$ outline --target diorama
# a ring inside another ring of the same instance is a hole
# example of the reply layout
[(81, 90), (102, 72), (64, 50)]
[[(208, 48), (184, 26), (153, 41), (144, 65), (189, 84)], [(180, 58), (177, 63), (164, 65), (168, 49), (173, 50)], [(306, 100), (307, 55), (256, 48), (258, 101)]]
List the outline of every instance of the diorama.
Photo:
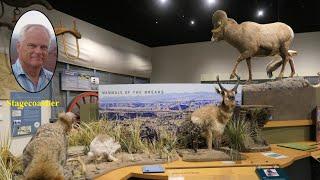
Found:
[[(94, 85), (93, 89), (87, 91), (98, 90), (98, 92), (86, 92), (78, 97), (85, 102), (90, 102), (91, 114), (84, 119), (83, 112), (79, 112), (80, 104), (76, 102), (71, 104), (73, 108), (69, 108), (64, 112), (60, 112), (57, 119), (52, 123), (43, 124), (37, 129), (31, 129), (35, 133), (24, 149), (22, 157), (15, 157), (10, 151), (10, 136), (2, 137), (0, 145), (0, 179), (94, 179), (115, 170), (130, 166), (158, 164), (166, 164), (177, 161), (186, 162), (198, 162), (229, 161), (238, 164), (249, 158), (246, 153), (267, 152), (271, 150), (271, 143), (264, 137), (263, 130), (267, 123), (275, 119), (312, 119), (312, 112), (319, 103), (320, 91), (319, 84), (312, 84), (302, 77), (294, 77), (295, 73), (293, 59), (299, 52), (290, 49), (294, 36), (293, 30), (288, 25), (279, 22), (263, 25), (253, 22), (246, 22), (239, 24), (222, 10), (216, 10), (212, 16), (213, 29), (211, 41), (215, 42), (223, 40), (237, 49), (240, 54), (230, 75), (230, 79), (237, 79), (230, 84), (221, 82), (218, 75), (213, 84), (156, 84)], [(274, 58), (266, 67), (266, 73), (271, 78), (277, 69), (281, 68), (277, 78), (264, 83), (252, 84), (253, 76), (251, 68), (251, 58), (269, 55)], [(239, 64), (246, 59), (249, 76), (248, 80), (238, 75), (236, 71)], [(71, 86), (66, 80), (79, 76), (91, 79), (70, 71), (64, 71), (62, 77), (67, 76), (62, 83), (64, 87)], [(73, 30), (60, 29), (56, 35), (71, 33), (77, 38), (82, 38), (75, 25)], [(19, 135), (21, 122), (16, 118), (13, 130)], [(284, 78), (284, 71), (288, 63), (292, 71), (289, 78)], [(12, 27), (8, 24), (0, 22), (0, 26)], [(12, 97), (19, 97), (19, 94), (12, 93)], [(18, 113), (20, 108), (10, 109)], [(71, 58), (79, 58), (79, 53)]]

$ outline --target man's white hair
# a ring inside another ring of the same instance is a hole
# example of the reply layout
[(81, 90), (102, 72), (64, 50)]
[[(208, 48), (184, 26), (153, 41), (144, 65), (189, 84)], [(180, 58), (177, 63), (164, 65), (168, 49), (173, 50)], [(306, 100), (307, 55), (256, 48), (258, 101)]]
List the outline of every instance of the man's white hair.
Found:
[(21, 42), (25, 39), (26, 34), (28, 30), (34, 27), (41, 28), (47, 33), (49, 38), (48, 49), (50, 48), (51, 40), (51, 36), (49, 30), (44, 26), (40, 24), (30, 24), (26, 25), (21, 29), (19, 39), (18, 41)]

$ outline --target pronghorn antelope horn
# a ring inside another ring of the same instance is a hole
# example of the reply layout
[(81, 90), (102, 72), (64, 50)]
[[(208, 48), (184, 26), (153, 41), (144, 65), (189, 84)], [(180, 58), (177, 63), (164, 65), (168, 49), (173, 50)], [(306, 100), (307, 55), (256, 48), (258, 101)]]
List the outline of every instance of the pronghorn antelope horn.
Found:
[(219, 86), (222, 91), (226, 91), (226, 90), (221, 84), (219, 80), (219, 75), (215, 78), (217, 78), (217, 81)]
[(233, 87), (232, 91), (235, 91), (236, 92), (238, 87), (240, 83), (240, 78), (237, 74), (237, 84)]

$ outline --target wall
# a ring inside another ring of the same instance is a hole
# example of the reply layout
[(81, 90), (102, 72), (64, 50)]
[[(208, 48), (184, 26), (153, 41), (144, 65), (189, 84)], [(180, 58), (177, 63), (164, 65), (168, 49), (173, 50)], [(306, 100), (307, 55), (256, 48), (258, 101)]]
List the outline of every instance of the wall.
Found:
[[(210, 81), (215, 80), (216, 75), (220, 74), (220, 79), (228, 79), (239, 54), (237, 50), (230, 45), (223, 41), (217, 43), (205, 42), (176, 45), (153, 48), (152, 53), (152, 68), (151, 83), (199, 83), (201, 80), (206, 81)], [(290, 48), (299, 52), (298, 56), (294, 57), (296, 71), (296, 75), (303, 76), (315, 76), (320, 70), (320, 63), (319, 59), (320, 55), (320, 32), (312, 32), (308, 33), (296, 33), (292, 48)], [(266, 79), (267, 77), (265, 70), (267, 63), (273, 59), (271, 58), (260, 58), (262, 57), (252, 59), (252, 63), (253, 79)], [(238, 65), (238, 72), (242, 79), (248, 79), (248, 72), (246, 62), (244, 61)], [(285, 74), (285, 76), (290, 75), (290, 68), (287, 63)], [(273, 74), (278, 76), (278, 71)]]

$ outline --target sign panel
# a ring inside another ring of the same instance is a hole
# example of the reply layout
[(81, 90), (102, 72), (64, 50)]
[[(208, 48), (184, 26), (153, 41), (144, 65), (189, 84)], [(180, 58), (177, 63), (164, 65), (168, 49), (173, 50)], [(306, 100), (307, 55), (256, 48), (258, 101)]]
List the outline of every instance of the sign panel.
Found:
[(99, 79), (99, 78), (87, 73), (80, 72), (68, 70), (64, 70), (61, 75), (61, 88), (62, 90), (77, 91), (98, 91)]
[[(43, 97), (43, 94), (39, 93), (16, 92), (11, 92), (11, 100), (6, 103), (10, 103), (11, 109), (11, 122), (12, 136), (18, 136), (34, 134), (37, 130), (41, 123), (41, 107), (39, 106), (34, 106), (33, 107), (32, 102), (38, 102), (42, 101)], [(31, 106), (30, 104), (31, 101)]]
[(36, 105), (43, 100), (48, 99), (49, 99), (49, 91), (45, 90), (39, 93), (17, 92), (11, 92), (11, 99), (4, 103), (9, 103), (11, 111), (11, 129), (12, 135), (13, 137), (18, 136), (27, 135), (31, 135), (35, 133), (38, 127), (40, 127), (41, 123), (41, 106)]
[[(127, 85), (99, 85), (99, 110), (100, 118), (111, 120), (121, 120), (139, 118), (158, 119), (162, 120), (179, 119), (185, 118), (196, 109), (208, 104), (220, 104), (222, 97), (216, 92), (215, 88), (219, 88), (217, 84), (129, 84)], [(242, 87), (239, 85), (236, 97), (236, 101), (238, 105), (241, 105), (242, 95)], [(233, 83), (232, 84), (223, 85), (225, 88), (230, 89), (234, 87)]]

